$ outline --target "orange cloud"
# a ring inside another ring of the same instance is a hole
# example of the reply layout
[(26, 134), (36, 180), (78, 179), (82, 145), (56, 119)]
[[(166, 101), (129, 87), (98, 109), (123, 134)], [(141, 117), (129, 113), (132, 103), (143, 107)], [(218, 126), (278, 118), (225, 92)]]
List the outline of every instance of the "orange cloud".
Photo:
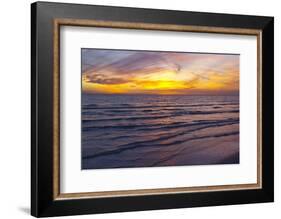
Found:
[(157, 52), (135, 51), (111, 50), (97, 50), (93, 49), (88, 53), (82, 53), (82, 80), (82, 88), (84, 92), (114, 94), (134, 94), (138, 93), (151, 94), (183, 94), (206, 93), (218, 93), (239, 92), (239, 55), (208, 54), (192, 53)]

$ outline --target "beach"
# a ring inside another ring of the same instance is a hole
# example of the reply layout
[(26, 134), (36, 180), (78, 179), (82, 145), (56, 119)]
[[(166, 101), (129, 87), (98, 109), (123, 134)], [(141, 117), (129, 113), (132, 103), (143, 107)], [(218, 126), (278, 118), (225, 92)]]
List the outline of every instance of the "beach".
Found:
[(195, 165), (239, 164), (239, 95), (227, 96), (156, 95), (118, 95), (90, 94), (82, 93), (82, 128), (81, 132), (82, 136), (82, 169), (128, 168), (137, 167), (149, 167)]

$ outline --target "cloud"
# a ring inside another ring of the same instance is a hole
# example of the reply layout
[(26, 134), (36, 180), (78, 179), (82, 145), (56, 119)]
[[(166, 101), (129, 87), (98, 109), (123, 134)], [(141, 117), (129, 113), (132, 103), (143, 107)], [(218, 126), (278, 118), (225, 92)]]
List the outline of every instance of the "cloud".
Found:
[[(168, 60), (162, 53), (152, 52), (145, 52), (123, 51), (121, 52), (117, 50), (108, 51), (104, 51), (96, 50), (96, 54), (91, 51), (91, 53), (82, 53), (82, 69), (84, 78), (89, 82), (96, 83), (112, 84), (115, 83), (125, 83), (131, 80), (124, 78), (129, 78), (133, 76), (139, 75), (143, 75), (165, 71), (170, 70), (170, 71), (179, 72), (181, 68), (179, 64), (171, 62), (171, 60)], [(126, 53), (124, 54), (120, 56), (120, 53)]]
[[(232, 89), (239, 89), (239, 55), (208, 54), (198, 53), (159, 52), (147, 51), (110, 50), (97, 49), (82, 49), (82, 78), (85, 83), (92, 84), (96, 86), (87, 86), (93, 89), (99, 85), (105, 85), (101, 88), (105, 90), (107, 84), (112, 91), (112, 85), (118, 85), (121, 91), (124, 87), (124, 92), (132, 92), (135, 87), (139, 90), (148, 90), (155, 86), (155, 90), (163, 88), (173, 90), (173, 86), (178, 86), (178, 89), (196, 89), (200, 90), (217, 89), (227, 90)], [(123, 84), (128, 84), (125, 86), (119, 86)]]
[(85, 75), (83, 76), (83, 80), (90, 83), (107, 84), (117, 84), (126, 83), (130, 80), (124, 79), (126, 78), (116, 77), (107, 77), (101, 74), (88, 74), (90, 75)]

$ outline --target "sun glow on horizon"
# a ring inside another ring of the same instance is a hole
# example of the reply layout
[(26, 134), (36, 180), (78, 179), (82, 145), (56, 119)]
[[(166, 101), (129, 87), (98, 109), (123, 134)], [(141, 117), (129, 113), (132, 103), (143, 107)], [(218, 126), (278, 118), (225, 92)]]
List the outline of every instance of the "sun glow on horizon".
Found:
[(156, 52), (136, 51), (114, 50), (82, 49), (82, 86), (83, 92), (90, 93), (119, 94), (186, 94), (219, 92), (217, 93), (239, 92), (239, 55), (204, 54), (164, 52)]

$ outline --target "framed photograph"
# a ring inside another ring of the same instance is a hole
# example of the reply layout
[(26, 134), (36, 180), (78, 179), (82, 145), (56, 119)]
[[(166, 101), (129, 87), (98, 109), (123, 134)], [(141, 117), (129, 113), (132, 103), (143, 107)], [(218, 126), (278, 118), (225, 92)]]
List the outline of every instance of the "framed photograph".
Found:
[(32, 105), (31, 214), (37, 217), (160, 209), (268, 202), (272, 202), (274, 195), (274, 155), (274, 113), (273, 92), (274, 60), (273, 17), (221, 14), (72, 4), (37, 2), (31, 5)]

